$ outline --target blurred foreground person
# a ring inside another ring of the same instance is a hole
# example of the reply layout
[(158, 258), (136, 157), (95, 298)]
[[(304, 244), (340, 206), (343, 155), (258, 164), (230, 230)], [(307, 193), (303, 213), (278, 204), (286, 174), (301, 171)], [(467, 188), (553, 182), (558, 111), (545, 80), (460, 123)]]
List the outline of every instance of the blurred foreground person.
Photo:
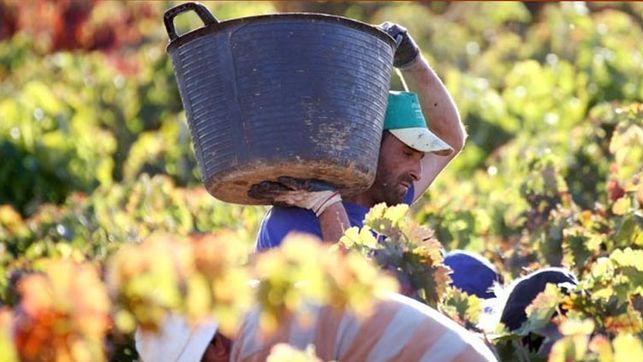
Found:
[(175, 316), (168, 319), (159, 334), (138, 330), (136, 334), (136, 347), (143, 361), (265, 361), (276, 344), (285, 343), (302, 350), (313, 345), (317, 356), (324, 361), (360, 362), (365, 361), (496, 361), (496, 357), (480, 338), (468, 331), (437, 311), (419, 302), (395, 293), (391, 293), (376, 303), (370, 316), (361, 320), (349, 312), (341, 312), (330, 307), (311, 306), (281, 323), (277, 331), (268, 337), (260, 334), (258, 309), (249, 313), (235, 337), (230, 339), (217, 332), (217, 326), (215, 322), (191, 328), (182, 319)]

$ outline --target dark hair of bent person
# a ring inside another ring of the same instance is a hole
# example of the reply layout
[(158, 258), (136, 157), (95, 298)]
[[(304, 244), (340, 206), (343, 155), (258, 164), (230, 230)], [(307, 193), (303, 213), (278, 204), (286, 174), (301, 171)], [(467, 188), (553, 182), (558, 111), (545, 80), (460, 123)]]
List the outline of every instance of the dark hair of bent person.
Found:
[(517, 330), (527, 319), (525, 310), (531, 303), (535, 299), (538, 294), (544, 291), (548, 283), (556, 284), (560, 288), (565, 288), (565, 283), (577, 286), (577, 280), (570, 272), (564, 269), (552, 267), (540, 270), (532, 273), (514, 282), (502, 312), (500, 321), (511, 330)]

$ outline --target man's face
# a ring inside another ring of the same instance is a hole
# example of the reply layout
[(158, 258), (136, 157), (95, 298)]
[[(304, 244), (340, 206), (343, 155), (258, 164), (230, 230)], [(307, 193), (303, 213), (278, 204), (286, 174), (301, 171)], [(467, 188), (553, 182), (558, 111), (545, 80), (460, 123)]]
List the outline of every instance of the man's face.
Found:
[(403, 202), (410, 186), (421, 178), (421, 160), (424, 156), (424, 153), (411, 148), (399, 140), (389, 132), (385, 132), (382, 141), (375, 180), (369, 191), (373, 204), (384, 202), (388, 205), (394, 205)]

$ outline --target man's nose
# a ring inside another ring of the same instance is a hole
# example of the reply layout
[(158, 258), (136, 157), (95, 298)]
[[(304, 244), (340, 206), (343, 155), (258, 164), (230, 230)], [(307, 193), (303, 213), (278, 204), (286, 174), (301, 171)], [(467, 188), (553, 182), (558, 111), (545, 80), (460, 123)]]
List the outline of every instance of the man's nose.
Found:
[(422, 171), (422, 164), (421, 162), (417, 162), (416, 166), (411, 170), (409, 174), (413, 179), (414, 181), (418, 181), (421, 179)]

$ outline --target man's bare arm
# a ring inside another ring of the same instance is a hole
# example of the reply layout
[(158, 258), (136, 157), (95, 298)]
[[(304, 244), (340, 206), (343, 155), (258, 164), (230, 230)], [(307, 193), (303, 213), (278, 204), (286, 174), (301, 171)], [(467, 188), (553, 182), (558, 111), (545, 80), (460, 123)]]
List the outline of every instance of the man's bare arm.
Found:
[(402, 70), (403, 77), (410, 90), (418, 94), (425, 118), (431, 131), (451, 146), (456, 151), (447, 156), (441, 156), (434, 154), (427, 154), (422, 161), (422, 170), (421, 179), (415, 183), (415, 190), (414, 201), (421, 197), (425, 191), (445, 167), (458, 153), (463, 148), (466, 137), (466, 132), (461, 122), (457, 108), (446, 88), (440, 79), (423, 57), (419, 56), (416, 60)]
[(339, 202), (328, 207), (319, 217), (319, 221), (322, 234), (322, 238), (324, 242), (338, 242), (346, 229), (350, 227), (350, 223), (343, 204)]

